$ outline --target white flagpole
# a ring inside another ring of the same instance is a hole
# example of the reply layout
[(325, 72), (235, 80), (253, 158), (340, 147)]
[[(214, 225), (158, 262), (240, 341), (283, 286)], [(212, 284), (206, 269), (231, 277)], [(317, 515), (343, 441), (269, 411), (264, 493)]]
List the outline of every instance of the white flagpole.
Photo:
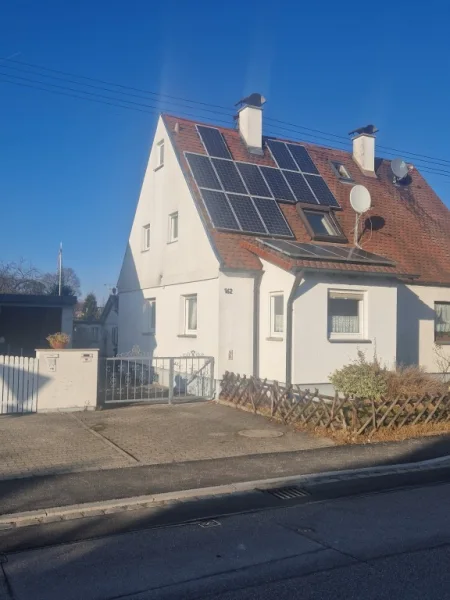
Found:
[(63, 295), (62, 294), (62, 243), (61, 241), (60, 246), (58, 260), (58, 272), (59, 286), (58, 284), (59, 296)]

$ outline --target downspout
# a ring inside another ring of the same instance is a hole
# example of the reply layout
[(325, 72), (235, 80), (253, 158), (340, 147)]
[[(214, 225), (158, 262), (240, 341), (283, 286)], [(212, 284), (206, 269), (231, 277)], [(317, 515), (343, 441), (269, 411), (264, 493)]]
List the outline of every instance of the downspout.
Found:
[(263, 272), (261, 271), (254, 275), (253, 314), (253, 375), (255, 378), (259, 378), (259, 342), (260, 320), (260, 288)]
[(285, 382), (287, 386), (292, 384), (292, 351), (293, 329), (293, 304), (296, 292), (303, 278), (303, 270), (296, 274), (292, 288), (287, 303), (286, 326), (286, 380)]

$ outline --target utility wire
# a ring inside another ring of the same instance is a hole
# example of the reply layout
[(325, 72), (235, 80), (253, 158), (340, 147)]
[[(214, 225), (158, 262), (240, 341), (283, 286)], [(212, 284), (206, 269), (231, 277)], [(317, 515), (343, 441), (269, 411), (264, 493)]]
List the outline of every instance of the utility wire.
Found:
[[(181, 102), (206, 107), (204, 111), (225, 115), (231, 115), (235, 112), (228, 107), (199, 101), (147, 90), (104, 80), (97, 78), (74, 74), (69, 72), (50, 68), (21, 60), (16, 60), (12, 57), (6, 57), (2, 66), (6, 66), (5, 62), (28, 67), (33, 69), (84, 80), (105, 85), (119, 88), (123, 90), (130, 90), (143, 94), (173, 100), (172, 104), (176, 104)], [(269, 117), (266, 117), (266, 122), (271, 122), (299, 130), (330, 137), (344, 140), (348, 142), (348, 138), (344, 136), (287, 122)], [(450, 165), (450, 160), (412, 152), (392, 147), (382, 145), (378, 145), (379, 148), (401, 154), (415, 157), (418, 159), (426, 159), (435, 163), (446, 163), (439, 166)], [(218, 111), (208, 110), (210, 109), (219, 109)], [(78, 83), (78, 85), (88, 85), (86, 84)], [(36, 73), (37, 75), (46, 76), (42, 74)]]
[[(77, 99), (89, 101), (154, 115), (159, 115), (161, 107), (133, 101), (122, 98), (118, 98), (65, 86), (22, 77), (0, 71), (0, 81), (11, 84), (40, 90)], [(450, 171), (435, 168), (434, 166), (438, 167), (445, 166), (423, 159), (418, 159), (418, 161), (432, 164), (419, 165), (420, 171), (440, 176), (450, 177)], [(328, 137), (311, 133), (302, 133), (302, 139), (298, 140), (298, 136), (299, 132), (294, 132), (297, 134), (297, 138), (289, 137), (296, 141), (304, 141), (312, 143), (316, 143), (317, 139), (324, 140), (330, 143)], [(273, 126), (269, 125), (271, 131), (270, 135), (282, 136), (278, 130), (281, 129), (291, 132), (294, 130), (289, 127), (277, 126), (276, 131)], [(343, 145), (348, 152), (349, 150), (350, 141), (342, 136), (335, 136), (346, 141), (333, 140), (334, 148), (336, 144)], [(206, 120), (206, 117), (200, 117), (196, 114), (177, 109), (178, 113), (197, 119), (201, 118)], [(208, 118), (216, 123), (220, 122), (230, 126), (229, 120)], [(97, 89), (103, 89), (111, 93), (119, 93), (113, 90), (96, 86), (88, 86)], [(74, 85), (85, 85), (73, 81)], [(204, 110), (193, 107), (190, 108), (194, 110)], [(391, 152), (387, 152), (390, 154), (396, 156)], [(0, 69), (4, 66), (0, 64)], [(49, 89), (49, 87), (58, 89)], [(39, 74), (31, 73), (38, 76)]]

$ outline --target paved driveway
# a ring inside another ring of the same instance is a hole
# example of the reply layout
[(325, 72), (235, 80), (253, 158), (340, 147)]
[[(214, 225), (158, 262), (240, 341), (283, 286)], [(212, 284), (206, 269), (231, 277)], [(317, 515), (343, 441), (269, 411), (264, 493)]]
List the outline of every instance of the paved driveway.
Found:
[(277, 423), (272, 423), (263, 417), (213, 403), (194, 403), (173, 406), (163, 405), (139, 406), (91, 412), (44, 414), (0, 417), (0, 478), (5, 478), (44, 474), (129, 467), (147, 464), (156, 464), (264, 453), (281, 452), (327, 446), (330, 442), (291, 429)]

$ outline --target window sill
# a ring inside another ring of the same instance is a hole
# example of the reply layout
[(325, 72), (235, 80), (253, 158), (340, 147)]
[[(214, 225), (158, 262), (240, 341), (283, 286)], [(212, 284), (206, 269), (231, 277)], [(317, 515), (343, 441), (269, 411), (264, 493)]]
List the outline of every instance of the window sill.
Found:
[(164, 163), (160, 165), (158, 165), (158, 166), (154, 168), (154, 172), (155, 172), (163, 168), (164, 167)]
[(182, 338), (197, 338), (197, 334), (178, 334), (177, 337)]
[(168, 246), (169, 244), (173, 244), (178, 242), (178, 238), (176, 239), (167, 241)]
[(147, 336), (154, 336), (155, 334), (155, 332), (153, 331), (151, 332), (142, 332), (142, 335)]
[(267, 336), (266, 341), (269, 341), (282, 342), (284, 338), (282, 337), (268, 337)]
[(440, 346), (443, 345), (450, 345), (450, 340), (435, 340), (435, 344)]
[(146, 249), (142, 249), (141, 252), (142, 253), (148, 252), (150, 249), (151, 248), (144, 248)]
[(371, 344), (372, 340), (368, 339), (358, 338), (330, 338), (329, 336), (328, 341), (331, 343), (342, 343), (367, 344)]

